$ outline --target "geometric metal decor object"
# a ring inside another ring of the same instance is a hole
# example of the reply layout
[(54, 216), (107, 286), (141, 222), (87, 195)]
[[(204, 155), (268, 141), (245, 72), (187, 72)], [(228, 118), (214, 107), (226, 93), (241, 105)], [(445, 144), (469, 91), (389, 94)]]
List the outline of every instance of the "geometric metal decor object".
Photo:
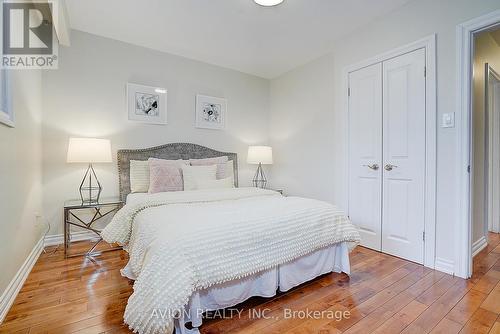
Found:
[(273, 164), (273, 160), (272, 147), (268, 146), (249, 146), (248, 149), (247, 159), (247, 163), (252, 164), (258, 164), (257, 170), (253, 179), (253, 183), (255, 187), (266, 189), (267, 181), (262, 166), (264, 164), (270, 165)]
[(262, 163), (260, 163), (259, 162), (258, 167), (253, 179), (253, 184), (255, 187), (265, 189), (267, 184), (267, 180), (264, 173), (262, 166)]
[(93, 168), (92, 164), (89, 164), (81, 183), (79, 190), (82, 203), (91, 204), (99, 202), (100, 195), (102, 191), (102, 187), (99, 181)]
[[(97, 247), (103, 240), (101, 236), (101, 229), (96, 226), (100, 222), (104, 222), (104, 217), (110, 217), (123, 206), (123, 202), (116, 198), (110, 198), (106, 199), (102, 199), (98, 204), (82, 203), (78, 200), (66, 201), (64, 205), (64, 253), (66, 258), (84, 255), (90, 257), (97, 256), (105, 252), (118, 249), (122, 247), (114, 247), (98, 250)], [(79, 253), (70, 252), (72, 237), (71, 228), (72, 226), (78, 229), (86, 230), (95, 234), (91, 248), (85, 252)], [(93, 212), (93, 213), (89, 218), (89, 213)]]
[(93, 163), (108, 163), (112, 162), (111, 149), (111, 145), (110, 140), (97, 138), (69, 138), (69, 141), (67, 155), (67, 163), (82, 163), (89, 164), (79, 188), (80, 196), (82, 203), (98, 203), (102, 189), (102, 187), (93, 168)]

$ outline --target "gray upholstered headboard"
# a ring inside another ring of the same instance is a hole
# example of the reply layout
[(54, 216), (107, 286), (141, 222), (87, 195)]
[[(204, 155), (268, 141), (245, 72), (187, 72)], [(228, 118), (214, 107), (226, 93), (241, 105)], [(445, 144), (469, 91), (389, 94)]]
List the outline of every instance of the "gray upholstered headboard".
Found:
[(183, 159), (183, 160), (194, 159), (209, 158), (223, 156), (228, 156), (228, 159), (233, 161), (234, 171), (234, 178), (235, 186), (238, 187), (238, 167), (237, 154), (217, 151), (200, 145), (187, 143), (173, 143), (144, 149), (137, 149), (119, 150), (117, 154), (118, 169), (119, 175), (119, 183), (120, 199), (125, 201), (127, 196), (130, 192), (130, 160), (147, 160), (150, 158), (156, 158), (172, 160)]

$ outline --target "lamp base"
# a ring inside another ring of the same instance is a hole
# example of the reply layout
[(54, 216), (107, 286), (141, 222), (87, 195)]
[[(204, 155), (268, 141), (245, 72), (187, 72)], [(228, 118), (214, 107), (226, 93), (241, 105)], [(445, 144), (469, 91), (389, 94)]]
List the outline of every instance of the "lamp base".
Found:
[(265, 189), (267, 184), (267, 180), (264, 173), (261, 162), (258, 166), (258, 167), (252, 182), (255, 187)]
[(102, 187), (93, 168), (92, 164), (89, 164), (84, 176), (80, 185), (79, 191), (82, 202), (82, 204), (97, 204), (99, 201), (100, 195), (102, 191)]

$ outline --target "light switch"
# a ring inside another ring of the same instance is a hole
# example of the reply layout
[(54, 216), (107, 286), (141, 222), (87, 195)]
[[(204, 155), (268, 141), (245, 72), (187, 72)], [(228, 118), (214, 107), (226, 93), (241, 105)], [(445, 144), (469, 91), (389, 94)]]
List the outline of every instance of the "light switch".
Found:
[(453, 112), (451, 113), (446, 113), (442, 114), (442, 122), (441, 127), (444, 128), (453, 128), (455, 125), (455, 113)]

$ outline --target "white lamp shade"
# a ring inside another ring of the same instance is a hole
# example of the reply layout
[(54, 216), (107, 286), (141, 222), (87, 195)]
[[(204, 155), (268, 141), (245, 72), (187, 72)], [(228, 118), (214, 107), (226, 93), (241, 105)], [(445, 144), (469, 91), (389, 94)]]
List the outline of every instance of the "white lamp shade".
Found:
[(112, 162), (111, 147), (110, 140), (105, 139), (87, 138), (70, 138), (69, 143), (67, 155), (67, 163), (108, 163)]
[(252, 164), (273, 164), (272, 147), (266, 146), (249, 146), (248, 151), (247, 159), (247, 163)]

